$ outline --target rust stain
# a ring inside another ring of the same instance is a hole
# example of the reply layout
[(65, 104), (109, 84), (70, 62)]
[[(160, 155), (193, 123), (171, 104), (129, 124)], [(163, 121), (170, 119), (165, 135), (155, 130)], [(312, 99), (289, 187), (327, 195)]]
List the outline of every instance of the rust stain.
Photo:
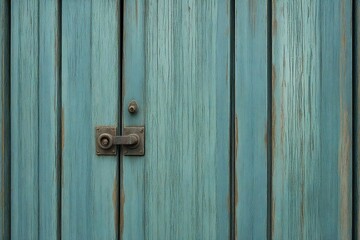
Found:
[[(235, 199), (235, 213), (237, 212), (236, 211), (238, 204), (238, 184), (236, 170), (235, 172), (235, 197), (234, 195)], [(236, 214), (235, 215), (234, 217), (235, 221), (235, 239), (238, 239), (237, 234), (238, 236), (237, 222), (237, 218)]]
[(114, 211), (114, 228), (116, 233), (118, 234), (118, 211), (119, 213), (118, 204), (118, 172), (116, 172), (116, 175), (114, 180), (114, 184), (112, 198), (113, 205)]
[[(227, 16), (230, 16), (230, 0), (228, 0), (227, 3), (227, 11), (226, 12)], [(235, 10), (236, 12), (236, 9)]]
[[(65, 132), (64, 127), (64, 110), (62, 106), (61, 113), (61, 153), (63, 153), (64, 147), (64, 130)], [(61, 163), (60, 161), (61, 167), (61, 186), (63, 186), (64, 182), (64, 177), (63, 170), (64, 172), (63, 164), (64, 160), (63, 158), (63, 154), (61, 154)]]
[(271, 231), (272, 239), (275, 239), (275, 231), (274, 233), (275, 225), (275, 201), (274, 197), (273, 197), (271, 205), (272, 205), (271, 210)]
[(341, 1), (341, 20), (342, 24), (341, 33), (341, 43), (340, 66), (339, 86), (340, 92), (340, 140), (338, 161), (338, 165), (340, 188), (340, 204), (339, 208), (340, 214), (340, 229), (341, 239), (350, 239), (351, 231), (351, 200), (349, 196), (352, 190), (348, 188), (351, 186), (349, 176), (352, 176), (349, 172), (351, 168), (351, 152), (352, 146), (351, 127), (351, 123), (349, 120), (349, 114), (348, 110), (350, 107), (345, 99), (347, 93), (344, 85), (347, 81), (346, 60), (346, 52), (347, 48), (346, 37), (346, 1)]
[(61, 115), (61, 149), (63, 152), (64, 148), (64, 109), (62, 106)]
[(250, 0), (249, 6), (250, 18), (251, 18), (250, 20), (252, 29), (255, 33), (256, 24), (256, 20), (257, 6), (257, 0), (252, 0), (251, 2)]
[[(272, 126), (271, 125), (272, 137), (271, 135), (272, 141), (271, 140), (272, 147), (271, 145), (272, 151), (271, 150), (272, 157), (271, 155), (272, 161), (272, 165), (274, 166), (274, 162), (276, 151), (275, 153), (276, 143), (276, 139), (277, 138), (273, 137), (276, 131), (276, 106), (275, 102), (276, 74), (276, 69), (274, 64), (272, 64), (272, 80), (271, 78), (272, 84), (272, 92), (271, 90), (272, 97), (271, 95), (272, 103), (272, 109), (271, 107), (272, 113), (271, 112), (272, 116), (271, 122)], [(274, 233), (275, 226), (275, 198), (273, 195), (270, 201), (271, 201), (271, 235), (274, 240), (275, 232)], [(274, 167), (271, 168), (271, 176), (273, 179), (274, 173)], [(274, 5), (274, 0), (273, 3)]]
[(277, 30), (277, 26), (276, 11), (276, 0), (272, 0), (272, 9), (273, 13), (272, 20), (272, 34), (273, 36), (276, 35)]
[(120, 239), (122, 239), (123, 232), (124, 228), (124, 209), (125, 197), (124, 188), (122, 182), (123, 184), (123, 180), (121, 180), (120, 198)]
[[(272, 104), (272, 118), (271, 122), (272, 126), (271, 126), (272, 128), (271, 130), (274, 136), (275, 133), (276, 127), (276, 105), (274, 104), (275, 102), (275, 96), (274, 96), (276, 80), (276, 70), (274, 65), (272, 65), (272, 103), (269, 104)], [(272, 137), (272, 159), (274, 159), (276, 142), (276, 138)]]
[(265, 126), (264, 141), (265, 146), (267, 149), (268, 143), (268, 127), (266, 123)]
[(342, 239), (349, 239), (349, 235), (350, 223), (351, 217), (349, 220), (349, 215), (351, 212), (351, 202), (349, 198), (350, 191), (349, 186), (350, 186), (349, 179), (350, 162), (351, 144), (351, 138), (349, 135), (349, 125), (348, 112), (343, 112), (341, 118), (341, 140), (338, 161), (339, 168), (340, 192), (340, 222)]
[[(1, 166), (2, 182), (0, 192), (0, 197), (1, 209), (5, 210), (5, 162), (4, 164), (5, 158), (5, 132), (4, 107), (4, 93), (3, 91), (2, 98), (2, 107), (3, 105), (2, 112), (2, 116), (3, 116), (1, 124), (2, 124), (1, 131), (1, 139), (2, 143), (1, 150), (1, 163), (0, 161)], [(1, 218), (5, 216), (1, 215)], [(4, 234), (4, 230), (2, 233)], [(4, 73), (4, 71), (1, 72)]]
[(237, 159), (238, 149), (238, 118), (236, 113), (235, 116), (235, 146), (234, 144), (235, 148), (235, 160)]

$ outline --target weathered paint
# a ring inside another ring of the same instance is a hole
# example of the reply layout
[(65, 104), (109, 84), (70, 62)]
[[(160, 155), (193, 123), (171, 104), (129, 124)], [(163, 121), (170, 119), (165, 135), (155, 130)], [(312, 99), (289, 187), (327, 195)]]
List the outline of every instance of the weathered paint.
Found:
[(62, 189), (61, 237), (65, 239), (116, 239), (118, 235), (117, 217), (118, 205), (117, 193), (113, 191), (118, 185), (118, 172), (119, 166), (117, 157), (105, 156), (95, 156), (95, 125), (117, 125), (119, 117), (120, 67), (119, 47), (120, 27), (120, 2), (115, 0), (107, 1), (98, 0), (84, 1), (63, 0), (62, 5), (62, 103), (63, 112), (62, 119), (63, 123), (62, 176)]
[(273, 0), (273, 22), (277, 26), (273, 31), (272, 48), (273, 74), (277, 77), (273, 81), (273, 118), (274, 126), (272, 139), (273, 143), (272, 156), (273, 173), (272, 180), (272, 218), (273, 224), (272, 235), (273, 239), (295, 239), (299, 238), (310, 239), (350, 239), (352, 228), (352, 95), (352, 9), (350, 0), (321, 1), (317, 0), (285, 1)]
[(11, 238), (16, 239), (56, 239), (59, 235), (59, 161), (59, 152), (58, 148), (60, 143), (58, 130), (59, 110), (59, 45), (59, 28), (58, 16), (59, 10), (58, 1), (33, 0), (23, 4), (17, 1), (12, 2), (11, 7), (11, 133), (11, 153), (12, 157), (11, 166)]
[(267, 210), (268, 194), (268, 146), (267, 142), (269, 117), (268, 112), (268, 43), (268, 0), (236, 0), (235, 27), (235, 51), (236, 55), (235, 76), (235, 87), (236, 135), (236, 189), (238, 197), (238, 202), (236, 206), (236, 231), (238, 239), (266, 239), (267, 235), (267, 226), (268, 214)]
[(60, 239), (60, 224), (59, 220), (60, 214), (60, 159), (60, 149), (61, 145), (60, 130), (60, 64), (60, 34), (59, 13), (60, 15), (59, 1), (55, 0), (41, 0), (39, 3), (39, 87), (39, 104), (38, 108), (39, 114), (39, 128), (38, 132), (39, 136), (39, 214), (39, 239)]
[(39, 177), (39, 82), (39, 15), (38, 0), (31, 0), (24, 4), (19, 1), (13, 1), (11, 4), (11, 239), (39, 239)]
[(353, 23), (354, 33), (353, 51), (354, 57), (353, 56), (354, 64), (353, 62), (354, 70), (354, 87), (353, 85), (355, 95), (353, 99), (354, 99), (355, 112), (354, 123), (354, 142), (355, 146), (354, 150), (354, 171), (355, 175), (353, 179), (354, 179), (354, 190), (355, 188), (354, 197), (354, 212), (353, 210), (354, 218), (353, 226), (354, 228), (354, 239), (360, 239), (360, 209), (359, 205), (360, 193), (360, 150), (359, 152), (360, 146), (360, 45), (359, 47), (360, 39), (360, 0), (353, 0), (353, 6), (354, 8), (353, 13), (355, 14)]
[[(230, 30), (229, 1), (167, 1), (150, 2), (140, 1), (125, 1), (123, 87), (124, 85), (124, 99), (123, 112), (124, 126), (146, 125), (146, 152), (144, 157), (123, 157), (123, 193), (126, 200), (123, 204), (123, 239), (229, 239), (229, 216), (228, 207), (229, 185), (229, 166), (230, 78), (229, 74), (230, 58)], [(127, 111), (127, 103), (133, 98), (139, 102), (139, 115), (131, 116)]]
[(1, 1), (0, 4), (0, 73), (0, 121), (1, 125), (0, 132), (0, 239), (4, 240), (10, 238), (10, 105), (10, 52), (10, 31), (9, 27), (10, 19), (10, 10), (8, 1)]

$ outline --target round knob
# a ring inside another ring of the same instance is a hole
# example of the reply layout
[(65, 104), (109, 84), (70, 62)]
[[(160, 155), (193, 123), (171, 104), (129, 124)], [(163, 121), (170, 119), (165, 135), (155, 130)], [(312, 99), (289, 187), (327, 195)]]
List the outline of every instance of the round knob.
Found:
[(136, 102), (136, 100), (135, 102), (134, 100), (130, 102), (128, 106), (128, 109), (129, 113), (133, 114), (137, 112), (138, 110), (138, 106)]
[(100, 147), (100, 148), (104, 149), (108, 149), (112, 147), (113, 143), (113, 138), (110, 134), (104, 133), (102, 134), (98, 137), (98, 144)]

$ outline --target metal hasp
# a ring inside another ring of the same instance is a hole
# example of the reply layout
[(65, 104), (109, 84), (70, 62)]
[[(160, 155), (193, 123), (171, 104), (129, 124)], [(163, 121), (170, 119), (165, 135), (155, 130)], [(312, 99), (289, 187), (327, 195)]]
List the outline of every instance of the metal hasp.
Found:
[(116, 127), (106, 126), (96, 126), (96, 155), (117, 155), (117, 147), (118, 145), (122, 147), (122, 153), (127, 156), (143, 156), (145, 153), (144, 133), (145, 129), (143, 126), (139, 127), (126, 127), (122, 130), (124, 135), (120, 136), (116, 136)]

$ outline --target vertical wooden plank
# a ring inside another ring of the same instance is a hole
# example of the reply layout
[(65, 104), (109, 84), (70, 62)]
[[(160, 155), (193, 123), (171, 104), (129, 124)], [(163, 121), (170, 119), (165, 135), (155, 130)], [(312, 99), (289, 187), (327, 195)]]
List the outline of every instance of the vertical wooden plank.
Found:
[(58, 238), (59, 183), (58, 148), (59, 144), (58, 127), (59, 112), (58, 103), (59, 80), (58, 27), (58, 4), (57, 0), (47, 1), (29, 1), (25, 4), (18, 1), (12, 2), (11, 13), (11, 113), (12, 122), (11, 127), (11, 152), (12, 156), (11, 167), (11, 237), (15, 239), (54, 239)]
[(0, 239), (4, 240), (6, 239), (10, 239), (10, 61), (10, 12), (10, 1), (0, 1), (0, 51), (1, 55), (0, 60), (0, 120), (1, 124), (0, 153)]
[(354, 84), (354, 111), (355, 109), (354, 118), (354, 142), (355, 146), (354, 151), (355, 156), (354, 157), (354, 182), (354, 211), (353, 210), (354, 215), (353, 220), (354, 218), (354, 239), (360, 239), (360, 209), (359, 205), (360, 195), (360, 153), (359, 148), (360, 150), (360, 49), (359, 45), (360, 41), (360, 0), (354, 0), (353, 3), (354, 10), (353, 11), (354, 14), (353, 19), (354, 36), (353, 37), (354, 41), (353, 44), (353, 61)]
[(273, 42), (272, 46), (273, 70), (272, 74), (273, 88), (273, 139), (273, 163), (272, 234), (274, 239), (335, 239), (350, 239), (352, 226), (352, 77), (352, 9), (350, 0), (320, 1), (309, 0), (289, 1), (274, 0), (273, 5), (273, 19), (272, 26)]
[(268, 212), (267, 208), (268, 192), (268, 122), (269, 118), (268, 113), (268, 22), (268, 1), (264, 0), (246, 0), (244, 1), (236, 1), (235, 28), (235, 47), (236, 51), (235, 74), (236, 79), (235, 82), (235, 145), (236, 175), (235, 179), (236, 183), (235, 187), (236, 209), (236, 234), (239, 239), (267, 239), (267, 226)]
[(11, 225), (11, 237), (14, 239), (38, 239), (39, 217), (39, 200), (38, 196), (39, 190), (38, 174), (39, 154), (39, 133), (38, 129), (39, 119), (39, 61), (38, 50), (39, 46), (38, 31), (39, 27), (38, 16), (38, 0), (30, 0), (25, 3), (18, 1), (11, 2), (11, 117)]
[[(137, 1), (125, 1), (124, 52), (124, 126), (144, 124), (146, 128), (146, 152), (144, 157), (123, 157), (123, 191), (122, 195), (123, 213), (122, 222), (123, 228), (122, 239), (229, 239), (229, 167), (230, 77), (229, 69), (230, 65), (230, 14), (230, 1), (168, 1), (162, 0), (157, 2)], [(126, 110), (129, 99), (134, 99), (140, 101), (139, 116), (130, 116)]]
[[(122, 126), (145, 126), (147, 132), (148, 128), (145, 124), (145, 111), (147, 107), (145, 96), (145, 47), (145, 13), (146, 5), (145, 0), (139, 0), (135, 1), (129, 0), (124, 0), (123, 47), (123, 62), (122, 81), (123, 87), (122, 96), (123, 110), (122, 117), (123, 121)], [(122, 161), (120, 205), (120, 239), (146, 239), (144, 224), (145, 211), (146, 207), (145, 200), (145, 177), (144, 173), (145, 167), (144, 157), (123, 157)], [(128, 103), (132, 100), (136, 100), (140, 110), (135, 114), (128, 114)], [(148, 144), (144, 147), (148, 148)]]
[(62, 231), (62, 239), (116, 239), (118, 230), (118, 158), (109, 156), (101, 157), (95, 155), (95, 125), (117, 125), (118, 121), (119, 101), (119, 28), (120, 10), (119, 1), (114, 0), (108, 1), (97, 0), (83, 1), (63, 0), (62, 5), (62, 125), (62, 214), (61, 220)]
[(39, 231), (39, 239), (55, 239), (59, 238), (59, 213), (60, 195), (59, 190), (60, 184), (59, 180), (60, 172), (60, 156), (59, 152), (61, 145), (59, 129), (61, 125), (60, 118), (60, 80), (60, 52), (59, 19), (60, 9), (58, 0), (40, 0), (39, 5), (39, 100), (39, 161), (39, 222), (40, 226)]

